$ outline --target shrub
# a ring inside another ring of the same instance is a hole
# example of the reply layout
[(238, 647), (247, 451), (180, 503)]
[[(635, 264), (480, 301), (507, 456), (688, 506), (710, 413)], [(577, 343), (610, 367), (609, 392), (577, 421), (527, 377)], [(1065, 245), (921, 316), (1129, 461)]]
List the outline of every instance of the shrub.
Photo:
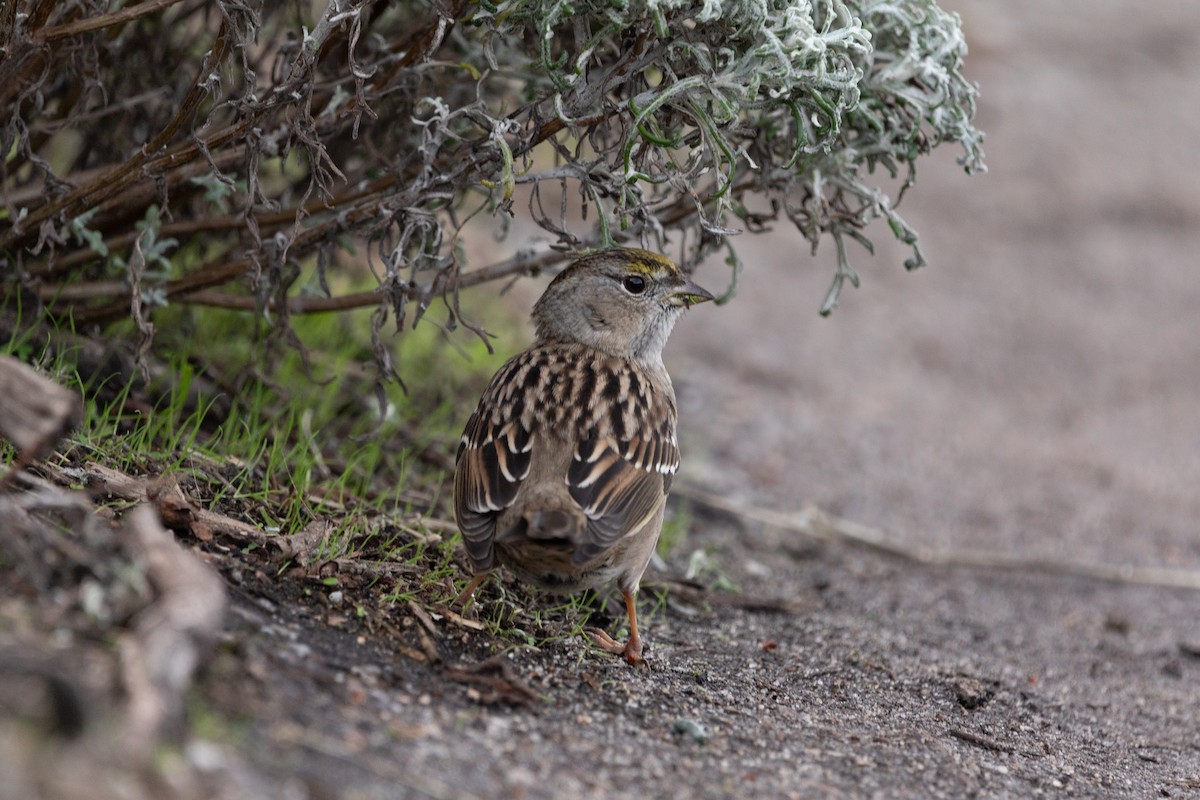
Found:
[[(255, 3), (248, 0), (151, 0), (113, 10), (102, 0), (16, 0), (0, 10), (1, 258), (8, 287), (36, 292), (49, 312), (89, 326), (132, 315), (147, 338), (154, 308), (180, 302), (256, 310), (286, 328), (288, 314), (371, 306), (377, 335), (386, 323), (414, 322), (441, 297), (453, 326), (460, 288), (549, 267), (569, 249), (626, 241), (668, 251), (687, 267), (723, 246), (737, 269), (731, 235), (787, 219), (815, 246), (826, 237), (837, 247), (838, 267), (822, 311), (832, 309), (844, 281), (858, 282), (845, 254), (847, 238), (870, 246), (863, 229), (880, 217), (911, 250), (909, 269), (924, 263), (915, 231), (895, 212), (896, 203), (913, 181), (917, 159), (942, 142), (958, 142), (967, 171), (981, 169), (981, 135), (972, 125), (976, 89), (960, 73), (965, 47), (959, 19), (928, 0), (332, 0), (319, 12), (302, 3)], [(467, 265), (457, 238), (464, 221), (481, 212), (504, 219), (524, 214), (546, 231), (554, 246), (485, 265)], [(357, 243), (379, 286), (358, 292), (333, 279)]]

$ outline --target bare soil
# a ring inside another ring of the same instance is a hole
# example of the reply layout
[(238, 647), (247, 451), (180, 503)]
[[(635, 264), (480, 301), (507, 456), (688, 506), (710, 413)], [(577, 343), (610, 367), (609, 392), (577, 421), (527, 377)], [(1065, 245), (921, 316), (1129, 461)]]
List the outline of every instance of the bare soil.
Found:
[[(782, 230), (740, 244), (747, 266), (733, 304), (695, 309), (680, 325), (669, 351), (680, 399), (685, 463), (679, 480), (749, 509), (795, 512), (808, 503), (883, 532), (900, 549), (1024, 560), (1025, 568), (921, 563), (845, 542), (828, 542), (684, 500), (692, 524), (663, 575), (679, 577), (690, 554), (702, 548), (742, 593), (672, 591), (664, 608), (644, 593), (649, 669), (639, 670), (599, 653), (581, 637), (561, 637), (494, 655), (490, 636), (446, 615), (358, 613), (312, 574), (274, 579), (280, 555), (188, 541), (225, 577), (229, 604), (219, 645), (200, 682), (190, 717), (199, 735), (181, 751), (191, 782), (143, 783), (147, 796), (406, 798), (793, 797), (1200, 797), (1200, 592), (1084, 576), (1070, 565), (1112, 565), (1200, 572), (1200, 279), (1200, 21), (1192, 0), (957, 1), (971, 45), (968, 74), (983, 87), (979, 121), (986, 132), (989, 174), (966, 179), (945, 152), (926, 164), (901, 210), (921, 232), (931, 267), (904, 275), (896, 246), (854, 258), (865, 281), (828, 320), (815, 313), (832, 270), (829, 251), (812, 260), (798, 238)], [(502, 583), (485, 590), (481, 603), (514, 602)], [(712, 263), (697, 278), (720, 289), (721, 266)], [(205, 715), (215, 715), (218, 745), (204, 745)], [(112, 781), (93, 786), (92, 798), (120, 795)], [(341, 590), (369, 596), (369, 580)]]

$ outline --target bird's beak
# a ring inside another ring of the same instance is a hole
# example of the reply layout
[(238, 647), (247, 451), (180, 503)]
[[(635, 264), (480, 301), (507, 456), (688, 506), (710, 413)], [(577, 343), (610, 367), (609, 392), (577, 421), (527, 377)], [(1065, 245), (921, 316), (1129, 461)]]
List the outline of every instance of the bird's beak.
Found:
[(714, 300), (715, 296), (687, 278), (683, 284), (674, 289), (668, 299), (670, 305), (687, 308), (693, 305)]

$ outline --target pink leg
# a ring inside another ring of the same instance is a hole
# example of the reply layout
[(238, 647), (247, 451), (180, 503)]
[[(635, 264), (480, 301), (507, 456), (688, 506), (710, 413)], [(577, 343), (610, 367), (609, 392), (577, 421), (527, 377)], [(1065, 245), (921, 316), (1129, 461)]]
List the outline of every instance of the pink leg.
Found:
[(645, 666), (646, 662), (642, 655), (643, 651), (643, 645), (638, 630), (636, 614), (636, 595), (632, 592), (622, 589), (622, 593), (625, 603), (629, 622), (630, 634), (628, 642), (623, 645), (612, 638), (609, 634), (602, 630), (594, 629), (587, 631), (590, 638), (602, 649), (610, 653), (623, 656), (629, 664), (636, 666)]

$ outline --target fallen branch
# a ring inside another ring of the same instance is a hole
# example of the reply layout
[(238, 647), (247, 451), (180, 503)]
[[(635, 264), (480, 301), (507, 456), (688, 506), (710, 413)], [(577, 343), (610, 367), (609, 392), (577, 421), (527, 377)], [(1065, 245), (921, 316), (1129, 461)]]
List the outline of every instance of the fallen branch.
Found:
[(124, 526), (135, 552), (146, 566), (147, 577), (158, 593), (157, 601), (139, 614), (133, 631), (120, 640), (123, 685), (128, 698), (127, 734), (136, 752), (149, 752), (165, 729), (176, 730), (182, 724), (185, 702), (194, 672), (220, 632), (225, 602), (223, 582), (218, 575), (178, 545), (148, 506), (141, 506), (126, 515)]
[(82, 415), (82, 404), (78, 394), (43, 376), (27, 364), (10, 356), (0, 354), (0, 436), (12, 442), (19, 454), (0, 481), (0, 489), (10, 483), (13, 477), (33, 460), (46, 454), (70, 429), (78, 424)]
[[(38, 635), (23, 634), (0, 650), (0, 685), (10, 703), (0, 709), (0, 769), (5, 797), (81, 798), (94, 796), (98, 788), (120, 786), (120, 795), (134, 800), (212, 796), (270, 796), (247, 788), (225, 790), (250, 775), (231, 749), (219, 747), (209, 757), (222, 766), (203, 774), (183, 758), (173, 763), (168, 772), (158, 766), (165, 743), (177, 749), (190, 740), (184, 718), (195, 675), (220, 634), (225, 603), (224, 583), (216, 574), (174, 541), (147, 504), (129, 511), (119, 526), (87, 500), (86, 493), (55, 486), (24, 472), (16, 476), (20, 491), (0, 492), (0, 559), (5, 597), (20, 597)], [(45, 722), (40, 729), (22, 722), (13, 709)], [(28, 747), (10, 745), (28, 736)], [(64, 638), (51, 636), (50, 630), (71, 634)]]
[(849, 544), (922, 566), (961, 567), (1076, 577), (1124, 585), (1135, 585), (1200, 590), (1200, 571), (1168, 568), (1102, 564), (1035, 558), (990, 551), (941, 549), (890, 540), (882, 530), (831, 515), (810, 503), (798, 512), (786, 513), (735, 502), (695, 487), (680, 486), (673, 489), (673, 494), (693, 503), (784, 530), (792, 531), (821, 541)]

